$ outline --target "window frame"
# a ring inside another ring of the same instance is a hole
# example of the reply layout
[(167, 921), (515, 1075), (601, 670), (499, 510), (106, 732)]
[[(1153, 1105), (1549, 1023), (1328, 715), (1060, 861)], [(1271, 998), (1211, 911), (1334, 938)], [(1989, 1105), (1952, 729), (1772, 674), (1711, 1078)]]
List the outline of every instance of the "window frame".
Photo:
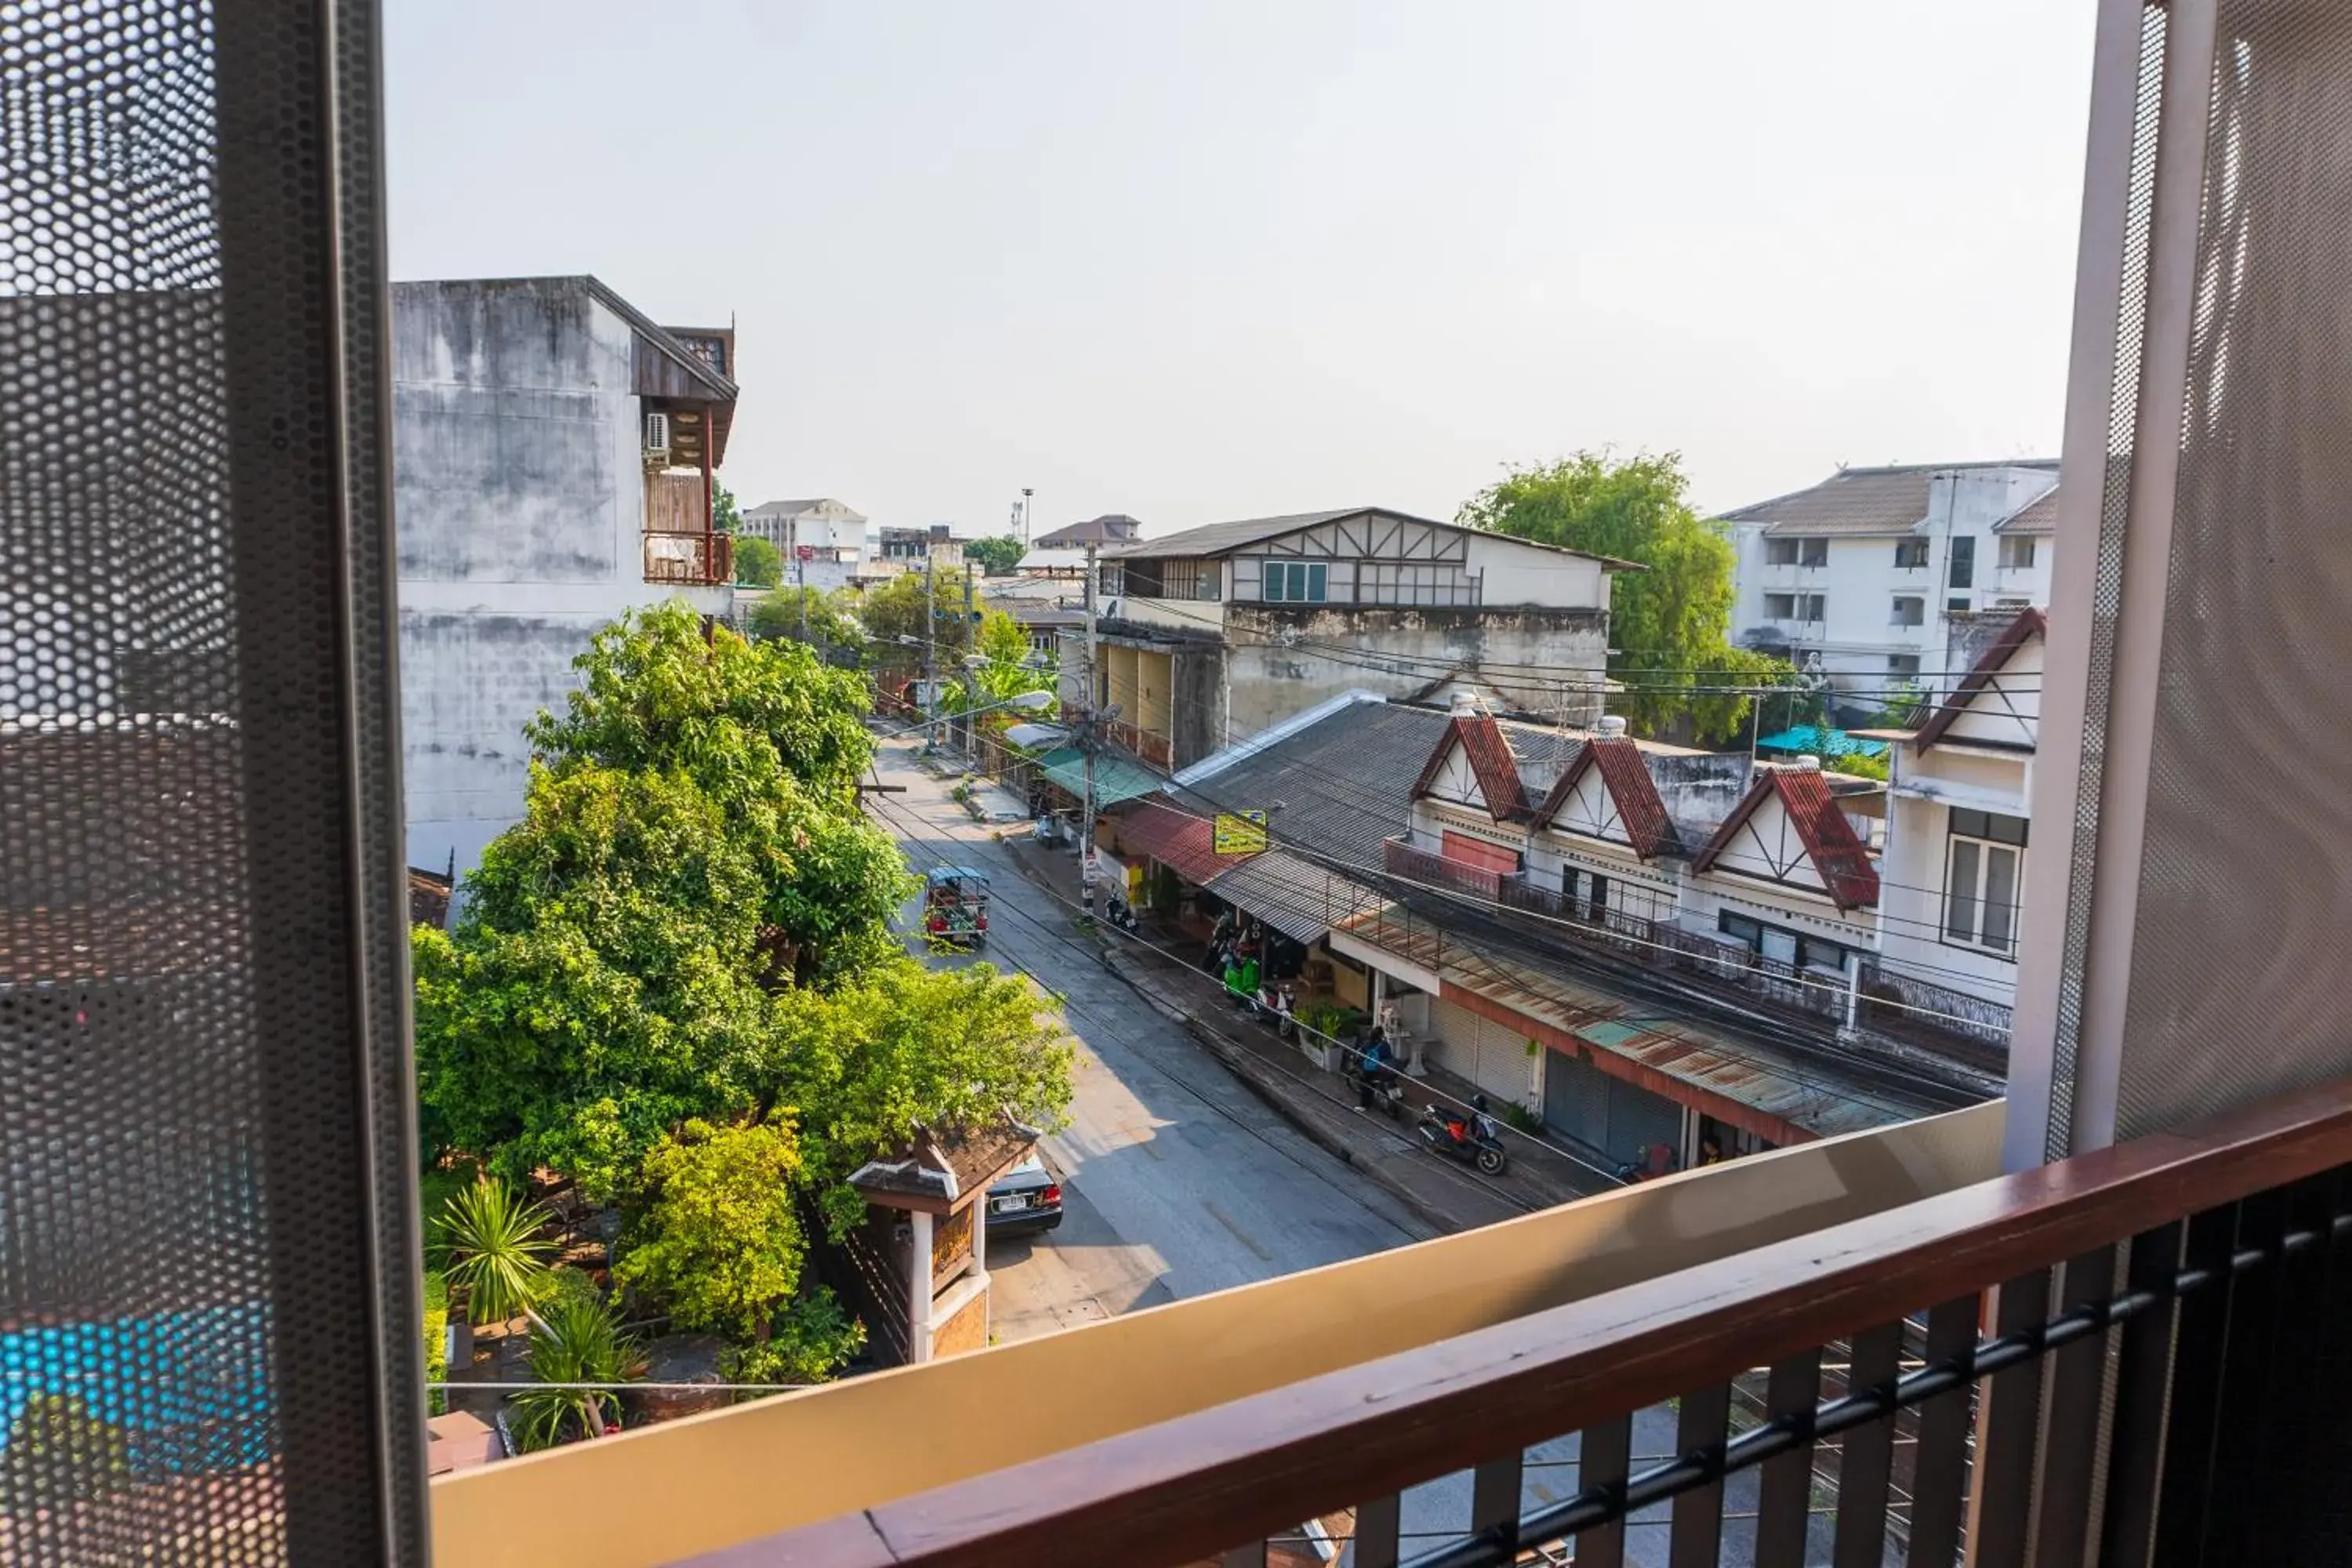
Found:
[[(1908, 538), (1897, 540), (1894, 565), (1898, 570), (1921, 570), (1929, 565), (1930, 542), (1924, 538)], [(1916, 557), (1910, 560), (1906, 556)]]
[[(1271, 559), (1264, 560), (1260, 571), (1260, 602), (1270, 604), (1328, 604), (1328, 563)], [(1297, 572), (1300, 593), (1290, 592), (1290, 572)]]
[[(1938, 901), (1939, 939), (1942, 943), (2015, 963), (2031, 829), (2027, 819), (1971, 808), (1952, 807), (1948, 812), (1943, 888)], [(1989, 936), (1988, 910), (2006, 909), (2004, 930), (1999, 937)], [(1996, 867), (2006, 861), (2007, 896), (1995, 898)]]
[(1948, 542), (1947, 587), (1951, 590), (1972, 590), (1974, 586), (1975, 541), (1974, 535), (1956, 534)]
[(1825, 570), (1828, 564), (1829, 541), (1826, 537), (1805, 537), (1794, 541), (1799, 546), (1797, 565), (1803, 570)]
[[(1894, 595), (1892, 599), (1890, 625), (1899, 627), (1919, 627), (1925, 625), (1925, 595), (1906, 594)], [(1911, 618), (1906, 618), (1903, 608), (1907, 605), (1913, 607)]]
[(1794, 537), (1769, 538), (1765, 540), (1765, 564), (1769, 566), (1784, 566), (1792, 567), (1798, 564), (1801, 541)]
[(2037, 540), (2032, 534), (2003, 535), (2000, 538), (1997, 553), (1997, 568), (2005, 571), (2030, 571), (2034, 567), (2037, 554)]

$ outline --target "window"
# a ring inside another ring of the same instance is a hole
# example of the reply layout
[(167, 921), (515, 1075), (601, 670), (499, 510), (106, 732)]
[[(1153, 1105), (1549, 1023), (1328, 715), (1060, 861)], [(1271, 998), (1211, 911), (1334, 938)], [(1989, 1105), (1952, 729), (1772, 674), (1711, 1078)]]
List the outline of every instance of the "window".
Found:
[(1929, 542), (1924, 538), (1899, 540), (1895, 546), (1895, 566), (1899, 569), (1915, 569), (1927, 567), (1928, 561)]
[(1947, 611), (1951, 612), (1967, 613), (1970, 608), (1970, 598), (1966, 595), (1957, 595), (1947, 599)]
[(1828, 543), (1827, 539), (1815, 538), (1798, 541), (1800, 546), (1799, 565), (1804, 568), (1822, 568), (1827, 565)]
[(1904, 678), (1916, 678), (1921, 667), (1921, 657), (1916, 654), (1895, 654), (1887, 656), (1887, 674), (1892, 677)]
[(1898, 626), (1918, 626), (1924, 624), (1924, 598), (1917, 596), (1895, 596), (1893, 601), (1892, 624)]
[(1800, 542), (1794, 539), (1766, 539), (1766, 564), (1770, 565), (1793, 565), (1797, 563)]
[(1999, 546), (1999, 566), (2004, 570), (2028, 570), (2035, 564), (2036, 540), (2030, 536), (2005, 536), (2000, 539)]
[(1970, 536), (1957, 536), (1950, 540), (1948, 586), (1955, 589), (1973, 587), (1974, 538)]
[(1954, 808), (1950, 815), (1944, 928), (1946, 941), (2005, 955), (2012, 953), (2028, 826), (2024, 819), (1993, 813)]
[(1819, 622), (1824, 618), (1824, 595), (1818, 594), (1798, 594), (1769, 593), (1764, 596), (1766, 616), (1768, 619)]
[(1796, 565), (1807, 568), (1822, 568), (1827, 565), (1828, 540), (1824, 538), (1774, 538), (1766, 540), (1766, 564), (1770, 565)]
[(1328, 565), (1320, 563), (1282, 562), (1268, 561), (1263, 565), (1262, 595), (1263, 602), (1325, 603), (1328, 598)]

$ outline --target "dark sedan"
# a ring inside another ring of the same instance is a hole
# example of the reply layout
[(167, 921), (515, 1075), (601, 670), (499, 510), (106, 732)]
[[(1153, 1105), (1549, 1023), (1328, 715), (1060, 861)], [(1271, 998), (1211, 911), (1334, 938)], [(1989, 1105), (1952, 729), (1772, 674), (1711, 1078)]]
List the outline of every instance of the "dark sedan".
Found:
[(1051, 1229), (1059, 1226), (1063, 1217), (1061, 1185), (1034, 1152), (991, 1185), (987, 1197), (986, 1229), (992, 1236)]

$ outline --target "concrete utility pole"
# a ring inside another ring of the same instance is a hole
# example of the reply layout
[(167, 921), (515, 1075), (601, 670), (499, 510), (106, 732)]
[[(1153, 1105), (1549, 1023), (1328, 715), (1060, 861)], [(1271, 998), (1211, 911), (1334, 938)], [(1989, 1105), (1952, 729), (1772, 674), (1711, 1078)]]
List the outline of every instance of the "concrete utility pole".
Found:
[(1025, 552), (1031, 535), (1032, 522), (1031, 519), (1034, 487), (1023, 487), (1022, 493), (1020, 538)]
[[(968, 652), (977, 652), (974, 571), (974, 563), (968, 558), (965, 563), (964, 616), (960, 637), (967, 642)], [(968, 712), (964, 721), (965, 733), (963, 750), (977, 763), (979, 758), (976, 727)], [(967, 699), (978, 695), (975, 683), (967, 677), (965, 685), (974, 689), (967, 691)]]
[[(924, 562), (924, 613), (925, 631), (922, 643), (924, 666), (923, 683), (919, 689), (919, 706), (925, 721), (932, 717), (930, 710), (935, 701), (935, 654), (939, 630), (935, 602), (933, 557), (927, 552)], [(925, 751), (929, 752), (932, 743), (932, 731), (926, 727)]]
[(1080, 734), (1083, 752), (1084, 788), (1080, 845), (1083, 918), (1091, 928), (1095, 910), (1096, 758), (1099, 744), (1099, 718), (1097, 710), (1097, 542), (1090, 539), (1085, 543), (1085, 721)]

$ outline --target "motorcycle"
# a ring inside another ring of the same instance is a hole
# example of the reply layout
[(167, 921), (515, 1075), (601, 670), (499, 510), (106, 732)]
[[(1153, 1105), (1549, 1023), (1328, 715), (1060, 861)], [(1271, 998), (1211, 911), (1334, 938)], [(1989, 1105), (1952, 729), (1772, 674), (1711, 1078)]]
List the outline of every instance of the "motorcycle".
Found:
[(1262, 985), (1257, 994), (1252, 1015), (1258, 1022), (1272, 1023), (1278, 1039), (1287, 1042), (1297, 1039), (1297, 1026), (1294, 1012), (1294, 994), (1291, 987), (1286, 983), (1278, 986)]
[(1105, 917), (1111, 925), (1122, 931), (1131, 933), (1137, 932), (1140, 924), (1132, 908), (1118, 895), (1111, 895), (1106, 900)]
[(1423, 1144), (1433, 1152), (1448, 1155), (1475, 1165), (1484, 1175), (1499, 1176), (1507, 1167), (1507, 1156), (1499, 1139), (1499, 1126), (1486, 1112), (1484, 1094), (1474, 1096), (1472, 1109), (1465, 1112), (1442, 1109), (1434, 1103), (1426, 1105), (1416, 1128)]
[(1391, 1065), (1383, 1064), (1366, 1069), (1360, 1053), (1353, 1058), (1350, 1073), (1356, 1083), (1360, 1107), (1366, 1110), (1381, 1110), (1393, 1120), (1402, 1121), (1405, 1111), (1405, 1089), (1402, 1075)]

